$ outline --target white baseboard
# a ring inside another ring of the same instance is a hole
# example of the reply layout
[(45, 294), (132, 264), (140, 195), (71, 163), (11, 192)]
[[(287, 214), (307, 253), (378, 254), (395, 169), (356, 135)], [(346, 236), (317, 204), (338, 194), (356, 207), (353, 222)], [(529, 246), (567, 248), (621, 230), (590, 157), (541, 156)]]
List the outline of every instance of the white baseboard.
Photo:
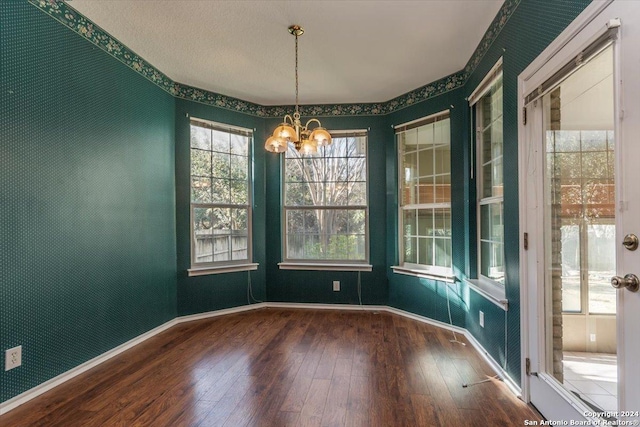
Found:
[(354, 311), (384, 311), (388, 306), (372, 305), (363, 305), (341, 304), (331, 304), (309, 303), (300, 303), (278, 302), (269, 302), (265, 304), (270, 308), (310, 309), (329, 310)]
[(178, 323), (175, 318), (120, 345), (63, 373), (40, 384), (4, 402), (0, 403), (0, 416), (36, 397), (81, 374), (133, 347), (158, 334), (170, 328)]
[(518, 398), (522, 398), (522, 391), (520, 387), (508, 374), (500, 365), (486, 350), (466, 328), (464, 334), (467, 339), (493, 370), (505, 383), (509, 388)]
[(177, 317), (82, 364), (10, 399), (0, 404), (0, 416), (38, 396), (79, 375), (160, 333), (178, 324), (188, 322), (264, 308), (286, 308), (355, 311), (382, 311), (406, 317), (417, 321), (463, 334), (494, 371), (509, 387), (516, 396), (520, 397), (521, 389), (509, 376), (467, 329), (452, 325), (389, 306), (373, 305), (326, 304), (304, 303), (267, 302), (254, 304), (196, 314)]
[(260, 303), (236, 307), (225, 309), (218, 310), (195, 314), (191, 315), (179, 316), (175, 319), (176, 323), (181, 323), (205, 319), (225, 315), (238, 313), (268, 307), (268, 304), (263, 302), (264, 303)]

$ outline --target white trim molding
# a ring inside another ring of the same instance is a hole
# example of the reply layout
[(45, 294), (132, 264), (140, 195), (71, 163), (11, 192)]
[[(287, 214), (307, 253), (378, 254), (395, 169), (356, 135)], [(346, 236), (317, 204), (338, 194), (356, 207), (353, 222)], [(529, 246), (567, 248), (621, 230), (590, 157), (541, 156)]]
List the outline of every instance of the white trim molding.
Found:
[(464, 283), (466, 283), (470, 289), (502, 309), (506, 312), (508, 309), (508, 301), (506, 298), (506, 291), (504, 287), (487, 280), (485, 280), (481, 279), (464, 279)]
[(196, 268), (192, 268), (187, 270), (189, 277), (201, 276), (206, 275), (226, 273), (233, 272), (248, 271), (257, 270), (259, 265), (260, 264), (254, 263), (249, 263), (245, 264), (229, 265), (213, 266)]
[(286, 262), (277, 263), (280, 270), (302, 270), (325, 271), (361, 271), (368, 272), (372, 271), (372, 265), (368, 264), (350, 264), (328, 263), (304, 263)]
[(432, 273), (427, 269), (415, 269), (409, 268), (402, 266), (390, 266), (394, 273), (399, 274), (407, 275), (416, 277), (449, 283), (455, 283), (455, 276), (451, 275), (441, 275)]
[(297, 309), (308, 309), (354, 311), (383, 312), (391, 313), (434, 326), (455, 332), (465, 336), (469, 342), (517, 397), (521, 397), (521, 389), (509, 376), (467, 329), (442, 322), (396, 308), (383, 305), (318, 304), (307, 303), (268, 302), (248, 305), (213, 311), (191, 315), (179, 316), (80, 365), (10, 399), (0, 404), (0, 415), (5, 414), (19, 406), (58, 386), (162, 332), (172, 327), (182, 323), (200, 320), (259, 309), (272, 308)]

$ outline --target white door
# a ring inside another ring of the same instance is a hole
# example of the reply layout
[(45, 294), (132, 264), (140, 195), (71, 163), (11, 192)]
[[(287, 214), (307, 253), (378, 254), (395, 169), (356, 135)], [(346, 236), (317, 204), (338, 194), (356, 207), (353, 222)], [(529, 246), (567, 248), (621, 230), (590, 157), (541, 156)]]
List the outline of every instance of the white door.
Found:
[(640, 235), (640, 2), (620, 0), (593, 2), (519, 77), (519, 95), (523, 118), (519, 128), (520, 214), (522, 235), (521, 268), (524, 396), (550, 421), (592, 420), (592, 425), (603, 425), (614, 420), (640, 421), (640, 292), (633, 292), (632, 277), (617, 283), (622, 287), (616, 290), (611, 285), (612, 278), (633, 274), (640, 277), (640, 250), (627, 249), (623, 244), (626, 235)]

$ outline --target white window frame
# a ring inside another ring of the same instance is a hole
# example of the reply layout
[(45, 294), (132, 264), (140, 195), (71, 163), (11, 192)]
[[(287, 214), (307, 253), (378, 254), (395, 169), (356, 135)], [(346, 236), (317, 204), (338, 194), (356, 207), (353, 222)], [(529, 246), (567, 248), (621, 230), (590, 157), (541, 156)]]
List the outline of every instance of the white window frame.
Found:
[[(405, 252), (404, 217), (404, 211), (424, 209), (434, 210), (439, 209), (448, 209), (450, 221), (451, 219), (451, 201), (447, 202), (442, 202), (409, 204), (403, 205), (402, 196), (403, 188), (403, 156), (402, 147), (398, 141), (396, 149), (398, 168), (397, 186), (398, 190), (398, 247), (399, 253), (398, 258), (399, 262), (399, 266), (391, 266), (395, 273), (421, 276), (448, 281), (453, 280), (453, 263), (452, 250), (449, 256), (450, 267), (438, 266), (436, 265), (405, 262), (404, 257)], [(451, 131), (450, 110), (447, 109), (432, 115), (422, 118), (400, 125), (395, 126), (396, 136), (397, 141), (400, 134), (408, 130), (444, 120), (449, 120), (449, 151), (451, 148)], [(451, 160), (450, 160), (448, 173), (451, 179)], [(448, 239), (452, 242), (451, 235)], [(435, 167), (433, 173), (436, 176)], [(452, 231), (452, 223), (449, 230)]]
[(336, 139), (356, 136), (365, 138), (365, 163), (366, 171), (365, 194), (366, 200), (364, 205), (324, 206), (318, 208), (323, 209), (350, 210), (365, 210), (365, 260), (297, 259), (287, 258), (287, 226), (286, 219), (288, 210), (301, 210), (312, 209), (312, 206), (290, 206), (286, 204), (286, 154), (281, 159), (281, 168), (282, 172), (281, 187), (282, 200), (281, 207), (281, 221), (282, 231), (281, 235), (282, 261), (278, 265), (281, 270), (316, 270), (339, 271), (371, 271), (373, 267), (369, 264), (370, 254), (369, 199), (369, 161), (368, 138), (368, 129), (358, 130), (330, 130), (334, 143), (336, 143)]
[[(477, 279), (469, 280), (475, 290), (506, 310), (507, 304), (505, 297), (505, 284), (486, 276), (482, 274), (482, 242), (481, 235), (482, 231), (481, 212), (483, 206), (499, 203), (501, 207), (501, 214), (503, 229), (502, 237), (503, 283), (505, 280), (506, 268), (505, 264), (504, 243), (504, 193), (499, 196), (482, 197), (483, 183), (482, 142), (482, 132), (479, 118), (481, 114), (476, 105), (494, 86), (499, 79), (503, 79), (502, 58), (500, 58), (469, 97), (469, 105), (476, 120), (475, 146), (476, 154), (474, 160), (476, 167), (477, 195), (476, 199), (477, 255)], [(504, 116), (504, 80), (502, 84), (503, 88), (502, 115)], [(504, 188), (504, 160), (502, 166), (502, 179)], [(504, 159), (504, 141), (503, 139), (502, 158)]]
[[(191, 117), (188, 126), (198, 126), (211, 130), (244, 136), (248, 138), (247, 155), (247, 199), (246, 204), (193, 202), (192, 197), (191, 161), (192, 157), (191, 137), (189, 139), (189, 152), (190, 166), (189, 170), (190, 230), (190, 263), (191, 267), (188, 271), (188, 276), (200, 276), (204, 275), (239, 271), (256, 270), (259, 264), (252, 262), (253, 256), (252, 222), (253, 176), (253, 130), (222, 123)], [(194, 212), (195, 208), (238, 208), (247, 210), (247, 259), (203, 262), (195, 262), (196, 252), (194, 234)]]

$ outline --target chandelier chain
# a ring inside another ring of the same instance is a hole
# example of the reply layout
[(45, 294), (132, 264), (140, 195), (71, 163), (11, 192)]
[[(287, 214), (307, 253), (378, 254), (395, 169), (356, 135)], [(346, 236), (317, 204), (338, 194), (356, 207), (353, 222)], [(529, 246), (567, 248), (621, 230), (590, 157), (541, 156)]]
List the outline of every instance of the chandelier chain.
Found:
[(298, 112), (299, 110), (298, 103), (299, 105), (299, 88), (298, 67), (298, 35), (296, 32), (295, 37), (295, 91), (296, 89), (295, 98), (295, 111)]

